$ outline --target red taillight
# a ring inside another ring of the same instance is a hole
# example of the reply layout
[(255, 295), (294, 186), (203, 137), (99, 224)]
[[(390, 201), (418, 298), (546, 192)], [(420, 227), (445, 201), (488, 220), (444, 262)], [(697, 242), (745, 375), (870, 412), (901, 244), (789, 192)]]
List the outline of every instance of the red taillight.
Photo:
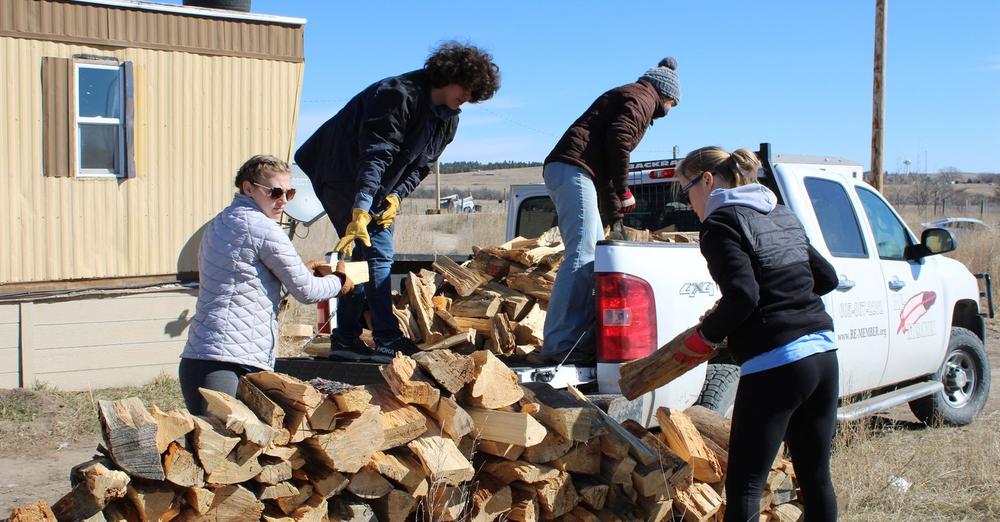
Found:
[(596, 273), (595, 277), (596, 291), (596, 318), (598, 327), (597, 358), (599, 362), (623, 362), (641, 358), (655, 351), (657, 337), (655, 304), (652, 288), (645, 280), (629, 275), (618, 273)]

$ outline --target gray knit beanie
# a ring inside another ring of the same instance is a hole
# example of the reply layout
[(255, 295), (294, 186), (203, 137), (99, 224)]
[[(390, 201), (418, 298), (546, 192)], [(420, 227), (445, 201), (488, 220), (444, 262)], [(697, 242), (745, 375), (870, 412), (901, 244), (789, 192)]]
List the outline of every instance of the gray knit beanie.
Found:
[(672, 57), (666, 57), (659, 62), (658, 66), (647, 70), (639, 79), (639, 81), (646, 81), (653, 85), (659, 94), (670, 98), (675, 101), (676, 105), (680, 103), (681, 95), (679, 80), (676, 73), (677, 61)]

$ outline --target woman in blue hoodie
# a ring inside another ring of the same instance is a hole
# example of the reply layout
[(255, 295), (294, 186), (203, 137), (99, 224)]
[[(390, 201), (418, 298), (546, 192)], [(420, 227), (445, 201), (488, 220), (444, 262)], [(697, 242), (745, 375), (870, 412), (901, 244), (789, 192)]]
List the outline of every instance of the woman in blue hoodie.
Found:
[(760, 163), (753, 153), (743, 148), (731, 153), (717, 147), (705, 147), (689, 153), (677, 169), (679, 180), (702, 224), (699, 246), (722, 296), (685, 344), (694, 351), (708, 353), (724, 340), (742, 368), (733, 413), (726, 484), (727, 506), (724, 521), (758, 520), (760, 494), (781, 441), (787, 442), (801, 490), (807, 520), (836, 520), (836, 499), (830, 473), (830, 459), (838, 395), (838, 367), (832, 321), (819, 297), (837, 288), (837, 277), (833, 268), (811, 245), (798, 218), (766, 187), (755, 182)]

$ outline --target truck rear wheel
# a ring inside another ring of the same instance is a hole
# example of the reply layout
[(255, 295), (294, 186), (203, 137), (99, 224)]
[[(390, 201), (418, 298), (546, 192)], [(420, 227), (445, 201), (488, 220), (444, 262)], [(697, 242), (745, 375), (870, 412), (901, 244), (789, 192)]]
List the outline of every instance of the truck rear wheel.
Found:
[(740, 374), (739, 366), (727, 364), (709, 364), (704, 384), (696, 404), (717, 412), (727, 418), (731, 418)]
[(967, 328), (952, 327), (950, 336), (948, 352), (943, 363), (934, 378), (941, 381), (945, 387), (943, 391), (909, 402), (910, 409), (918, 419), (927, 424), (943, 423), (948, 425), (959, 426), (970, 424), (982, 409), (988, 399), (991, 381), (990, 367), (983, 341)]

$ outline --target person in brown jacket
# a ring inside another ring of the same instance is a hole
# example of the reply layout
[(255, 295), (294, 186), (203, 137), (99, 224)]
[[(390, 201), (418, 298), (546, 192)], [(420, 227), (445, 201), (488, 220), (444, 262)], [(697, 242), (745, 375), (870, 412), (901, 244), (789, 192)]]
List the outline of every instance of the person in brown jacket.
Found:
[(571, 349), (588, 344), (579, 342), (593, 324), (594, 262), (596, 243), (604, 237), (604, 225), (612, 225), (635, 207), (635, 200), (627, 184), (627, 177), (630, 154), (637, 146), (653, 120), (664, 116), (679, 103), (681, 92), (674, 59), (668, 56), (646, 72), (636, 81), (605, 92), (572, 124), (545, 160), (543, 172), (544, 182), (556, 209), (559, 229), (565, 246), (565, 255), (554, 284), (544, 327), (544, 342), (540, 357), (547, 362), (582, 362), (593, 358), (593, 354)]

